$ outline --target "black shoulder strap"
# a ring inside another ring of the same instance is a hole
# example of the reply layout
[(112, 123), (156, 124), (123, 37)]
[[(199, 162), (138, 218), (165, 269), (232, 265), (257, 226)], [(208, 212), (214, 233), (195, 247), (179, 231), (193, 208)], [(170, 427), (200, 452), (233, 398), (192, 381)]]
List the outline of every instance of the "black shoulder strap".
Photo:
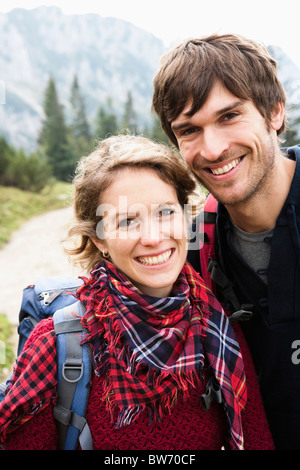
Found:
[(230, 302), (234, 309), (234, 313), (230, 315), (229, 319), (231, 322), (236, 321), (245, 321), (251, 318), (253, 311), (253, 304), (240, 304), (237, 298), (232, 285), (227, 277), (219, 267), (218, 263), (212, 258), (209, 261), (208, 270), (211, 275), (211, 280), (220, 288), (225, 299)]
[(220, 268), (216, 260), (216, 239), (217, 201), (211, 194), (207, 198), (203, 211), (201, 214), (199, 229), (202, 242), (200, 245), (200, 254), (201, 274), (206, 283), (216, 295), (215, 285), (219, 287), (225, 300), (230, 302), (235, 312), (229, 317), (229, 321), (244, 321), (249, 319), (252, 315), (253, 305), (244, 304), (240, 305), (235, 293), (232, 285), (225, 274)]

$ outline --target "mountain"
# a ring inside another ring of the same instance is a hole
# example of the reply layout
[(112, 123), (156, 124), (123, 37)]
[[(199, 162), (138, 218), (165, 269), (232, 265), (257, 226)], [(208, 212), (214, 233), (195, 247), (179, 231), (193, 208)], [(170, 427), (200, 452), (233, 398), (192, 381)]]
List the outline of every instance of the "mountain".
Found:
[(32, 150), (35, 146), (43, 115), (43, 104), (44, 92), (51, 75), (55, 80), (60, 101), (64, 104), (67, 114), (71, 84), (76, 73), (81, 92), (84, 96), (87, 115), (92, 123), (99, 105), (104, 104), (108, 97), (112, 98), (116, 113), (120, 115), (123, 111), (128, 91), (132, 93), (135, 110), (140, 119), (146, 123), (150, 120), (153, 77), (164, 49), (163, 42), (151, 34), (142, 30), (127, 22), (114, 18), (104, 18), (97, 14), (79, 15), (64, 15), (58, 7), (39, 7), (32, 10), (16, 9), (6, 14), (0, 14), (0, 86), (6, 102), (0, 106), (0, 134), (5, 135), (14, 146)]
[(292, 61), (286, 53), (278, 46), (270, 45), (268, 49), (270, 53), (276, 60), (278, 64), (278, 75), (286, 91), (287, 97), (287, 108), (290, 115), (295, 114), (299, 116), (300, 112), (299, 110), (300, 100), (300, 71), (296, 64)]
[[(34, 150), (43, 117), (43, 106), (44, 92), (51, 75), (55, 80), (58, 94), (67, 117), (71, 84), (76, 73), (79, 82), (80, 90), (84, 97), (89, 121), (93, 124), (99, 106), (104, 104), (111, 97), (116, 115), (120, 117), (123, 111), (128, 92), (131, 92), (136, 113), (143, 124), (149, 124), (151, 115), (152, 81), (165, 48), (161, 40), (129, 23), (115, 18), (105, 18), (95, 14), (81, 15), (64, 15), (58, 7), (39, 7), (32, 10), (15, 9), (6, 14), (0, 14), (0, 135), (4, 135), (15, 147), (22, 147), (27, 151)], [(279, 74), (288, 92), (289, 102), (295, 109), (299, 103), (300, 81), (300, 71), (284, 52), (277, 46), (270, 46), (271, 53), (279, 61)]]

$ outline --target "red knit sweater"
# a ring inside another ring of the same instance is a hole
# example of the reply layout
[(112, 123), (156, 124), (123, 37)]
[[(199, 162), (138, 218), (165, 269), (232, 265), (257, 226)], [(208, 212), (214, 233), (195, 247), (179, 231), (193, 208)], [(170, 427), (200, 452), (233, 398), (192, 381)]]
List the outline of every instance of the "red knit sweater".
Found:
[[(110, 417), (101, 398), (102, 394), (102, 379), (93, 374), (88, 406), (86, 415), (91, 431), (95, 450), (213, 450), (220, 449), (224, 444), (227, 431), (227, 422), (222, 405), (212, 403), (208, 411), (203, 411), (200, 402), (200, 396), (205, 390), (205, 382), (199, 386), (197, 390), (192, 389), (188, 400), (179, 399), (176, 406), (170, 415), (164, 417), (160, 423), (149, 425), (148, 417), (146, 412), (135, 422), (122, 429), (115, 429)], [(246, 409), (243, 416), (243, 424), (245, 444), (245, 449), (252, 450), (256, 449), (269, 450), (274, 448), (264, 411), (252, 362), (247, 347), (239, 329), (235, 328), (244, 359), (247, 381), (248, 399)], [(13, 432), (8, 434), (5, 446), (6, 450), (57, 450), (58, 436), (55, 421), (53, 417), (53, 408), (51, 404), (26, 423)], [(53, 329), (53, 322), (51, 318), (40, 323), (29, 338), (27, 345), (32, 344), (39, 335)]]

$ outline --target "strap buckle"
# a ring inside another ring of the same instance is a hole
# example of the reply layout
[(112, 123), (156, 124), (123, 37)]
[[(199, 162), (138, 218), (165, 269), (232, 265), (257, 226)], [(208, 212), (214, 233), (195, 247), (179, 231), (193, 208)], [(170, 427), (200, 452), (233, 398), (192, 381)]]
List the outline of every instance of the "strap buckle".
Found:
[(231, 322), (242, 321), (247, 321), (251, 318), (253, 314), (253, 310), (254, 306), (250, 304), (242, 304), (241, 307), (241, 309), (235, 312), (229, 317), (229, 321)]
[(201, 395), (201, 400), (204, 411), (208, 411), (212, 402), (215, 401), (218, 403), (222, 403), (223, 399), (222, 398), (222, 393), (219, 385), (215, 378), (211, 378), (208, 382), (207, 384), (205, 393)]
[[(62, 376), (64, 380), (70, 383), (74, 383), (79, 382), (83, 375), (83, 370), (84, 366), (83, 362), (73, 361), (69, 360), (69, 361), (64, 362), (62, 366)], [(74, 377), (76, 378), (71, 378), (75, 376), (75, 372), (77, 372), (77, 376)]]

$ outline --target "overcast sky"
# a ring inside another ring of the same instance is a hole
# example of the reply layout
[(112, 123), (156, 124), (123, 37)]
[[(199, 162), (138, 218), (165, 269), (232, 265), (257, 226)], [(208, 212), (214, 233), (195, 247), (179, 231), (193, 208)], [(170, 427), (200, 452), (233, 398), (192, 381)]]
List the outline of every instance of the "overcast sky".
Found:
[(60, 7), (65, 14), (74, 14), (97, 13), (104, 17), (111, 16), (123, 19), (128, 21), (164, 40), (167, 46), (187, 37), (204, 35), (217, 32), (222, 33), (237, 33), (262, 42), (267, 45), (274, 44), (280, 46), (300, 68), (299, 25), (300, 0), (180, 0), (104, 0), (65, 1), (13, 0), (1, 0), (0, 7), (0, 12), (5, 13), (14, 8), (25, 8), (29, 9), (44, 5), (54, 5)]

